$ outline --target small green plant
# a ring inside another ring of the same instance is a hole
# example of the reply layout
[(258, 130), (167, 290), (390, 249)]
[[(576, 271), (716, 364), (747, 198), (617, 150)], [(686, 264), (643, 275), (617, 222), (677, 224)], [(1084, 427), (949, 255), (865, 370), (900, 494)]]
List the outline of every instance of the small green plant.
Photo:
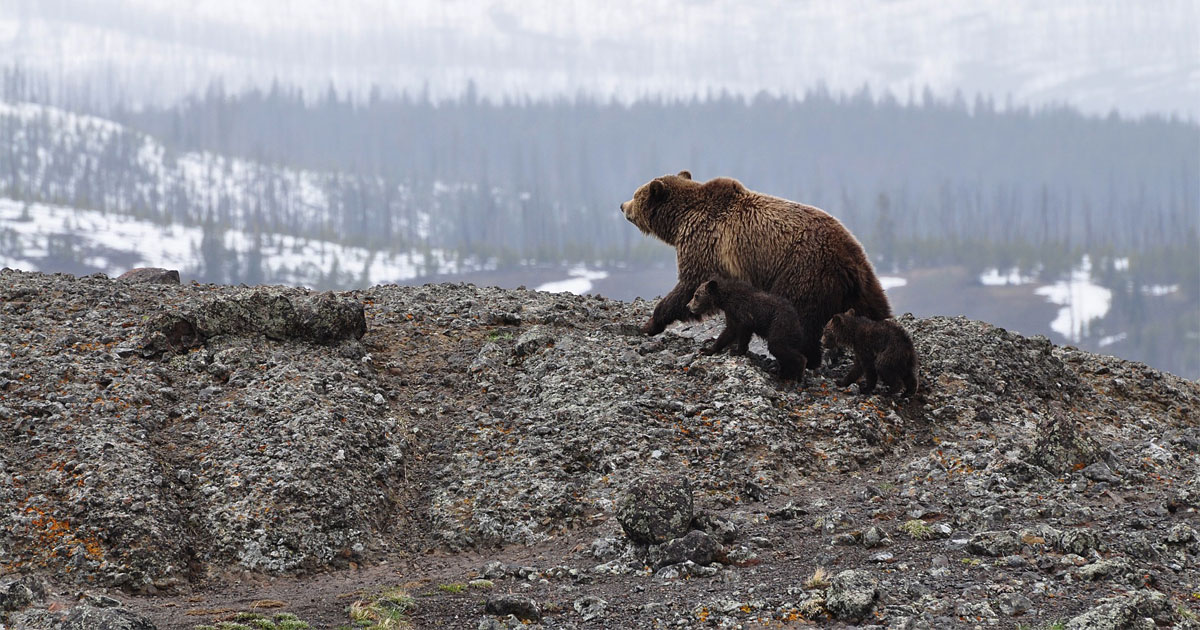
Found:
[(454, 593), (460, 593), (467, 590), (467, 585), (463, 583), (446, 583), (444, 584), (439, 584), (437, 588), (443, 592)]
[(892, 493), (897, 487), (894, 483), (885, 481), (880, 483), (876, 485), (880, 490), (886, 493)]
[(487, 338), (489, 341), (508, 340), (513, 339), (513, 333), (506, 331), (493, 331), (488, 334)]
[(223, 621), (213, 625), (196, 625), (194, 630), (308, 630), (312, 627), (292, 613), (281, 612), (269, 617), (260, 613), (248, 612), (243, 612), (235, 615), (233, 621)]
[(409, 614), (414, 608), (414, 599), (408, 592), (397, 586), (380, 592), (373, 596), (353, 602), (346, 611), (355, 627), (364, 628), (368, 630), (391, 630), (409, 627)]
[(1065, 623), (1061, 621), (1055, 621), (1047, 626), (1047, 630), (1065, 630)]
[(494, 583), (490, 580), (481, 578), (472, 580), (468, 583), (469, 587), (475, 589), (480, 589), (484, 590), (494, 588)]
[(960, 561), (964, 564), (971, 566), (976, 566), (980, 565), (982, 561), (976, 558), (964, 558)]
[(912, 519), (902, 524), (899, 529), (914, 539), (919, 540), (924, 540), (929, 539), (932, 535), (932, 529), (923, 521), (919, 519)]
[(1200, 616), (1196, 613), (1180, 603), (1177, 607), (1177, 614), (1181, 617), (1193, 622), (1200, 620)]

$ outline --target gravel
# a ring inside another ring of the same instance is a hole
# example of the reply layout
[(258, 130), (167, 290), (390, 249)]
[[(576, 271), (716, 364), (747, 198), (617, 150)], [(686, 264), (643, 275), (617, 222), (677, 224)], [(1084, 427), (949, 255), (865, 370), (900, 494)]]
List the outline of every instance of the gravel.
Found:
[[(156, 602), (240, 589), (234, 581), (271, 575), (303, 593), (322, 575), (353, 584), (355, 572), (402, 559), (442, 581), (490, 580), (498, 597), (516, 589), (536, 606), (546, 627), (683, 627), (832, 619), (913, 627), (973, 624), (1091, 627), (1107, 614), (1133, 625), (1186, 623), (1199, 589), (1200, 385), (1139, 364), (1080, 351), (963, 318), (900, 316), (921, 357), (922, 392), (909, 401), (862, 395), (834, 384), (851, 363), (845, 356), (811, 373), (804, 387), (780, 381), (758, 340), (746, 357), (700, 355), (701, 341), (717, 332), (719, 320), (677, 326), (652, 339), (636, 333), (654, 303), (459, 285), (387, 286), (329, 295), (291, 288), (164, 284), (5, 271), (0, 278), (0, 602), (18, 576), (41, 576), (50, 584), (48, 597), (8, 606), (7, 619), (64, 619), (87, 602), (73, 596), (81, 588), (102, 590), (163, 629), (202, 622)], [(430, 626), (513, 622), (485, 612), (481, 599), (437, 591), (418, 599), (413, 619)], [(322, 597), (301, 597), (330, 627), (345, 623), (343, 585)], [(819, 568), (833, 577), (806, 586)]]

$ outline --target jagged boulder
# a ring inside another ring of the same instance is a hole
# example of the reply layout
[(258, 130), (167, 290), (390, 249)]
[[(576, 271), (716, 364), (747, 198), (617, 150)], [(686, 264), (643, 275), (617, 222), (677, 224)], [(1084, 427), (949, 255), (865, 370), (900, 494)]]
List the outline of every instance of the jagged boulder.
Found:
[(855, 621), (864, 619), (874, 608), (879, 598), (878, 582), (874, 576), (863, 570), (847, 570), (839, 573), (832, 578), (825, 599), (825, 606), (836, 619)]
[(693, 501), (691, 484), (686, 478), (670, 476), (657, 478), (643, 478), (632, 483), (620, 498), (617, 509), (617, 517), (626, 535), (634, 542), (640, 544), (659, 544), (686, 535), (693, 516)]
[(144, 267), (131, 269), (120, 275), (117, 279), (129, 283), (155, 284), (176, 285), (180, 285), (180, 276), (178, 270), (169, 270), (161, 268)]

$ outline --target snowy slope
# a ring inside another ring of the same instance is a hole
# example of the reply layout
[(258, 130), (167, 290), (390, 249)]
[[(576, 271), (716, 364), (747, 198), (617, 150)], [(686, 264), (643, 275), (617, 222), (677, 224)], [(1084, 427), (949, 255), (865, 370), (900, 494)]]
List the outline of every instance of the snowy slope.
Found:
[[(50, 272), (67, 270), (77, 274), (99, 272), (114, 276), (136, 267), (147, 266), (181, 270), (186, 279), (207, 277), (202, 250), (204, 234), (201, 228), (157, 223), (126, 215), (0, 198), (0, 267)], [(343, 288), (401, 281), (432, 273), (458, 273), (488, 268), (481, 265), (463, 264), (435, 249), (427, 255), (420, 252), (393, 253), (379, 252), (317, 239), (306, 239), (283, 234), (267, 233), (260, 235), (261, 267), (256, 282), (322, 288)], [(219, 235), (222, 248), (235, 254), (227, 259), (239, 261), (243, 280), (249, 252), (254, 248), (255, 236), (241, 230), (226, 230)]]
[(582, 92), (628, 99), (647, 94), (688, 95), (724, 90), (751, 96), (759, 91), (798, 94), (820, 83), (837, 93), (853, 92), (867, 84), (876, 95), (887, 89), (902, 99), (928, 85), (937, 96), (986, 94), (1003, 104), (1009, 95), (1016, 104), (1069, 103), (1091, 113), (1175, 113), (1200, 118), (1200, 4), (1192, 0), (1158, 0), (1146, 3), (1117, 0), (985, 0), (969, 1), (923, 0), (757, 0), (649, 0), (630, 5), (589, 0), (431, 0), (265, 1), (210, 0), (193, 3), (165, 3), (154, 0), (7, 0), (0, 4), (0, 59), (50, 73), (52, 86), (88, 83), (91, 99), (111, 99), (114, 84), (141, 101), (167, 101), (202, 90), (214, 78), (223, 77), (228, 88), (269, 84), (275, 77), (317, 93), (330, 83), (364, 94), (372, 84), (415, 93), (427, 85), (434, 97), (458, 94), (473, 79), (483, 95), (571, 96)]

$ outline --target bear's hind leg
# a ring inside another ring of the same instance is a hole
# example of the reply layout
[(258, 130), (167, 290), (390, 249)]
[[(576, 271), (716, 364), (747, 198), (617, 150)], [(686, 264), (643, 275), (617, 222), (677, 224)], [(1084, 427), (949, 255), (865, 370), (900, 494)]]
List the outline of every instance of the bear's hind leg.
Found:
[(873, 392), (876, 386), (878, 378), (878, 375), (873, 364), (867, 364), (864, 366), (865, 380), (859, 387), (859, 392), (862, 394), (869, 394)]
[(838, 382), (838, 387), (847, 387), (857, 381), (863, 374), (862, 367), (856, 356), (856, 358), (849, 372), (840, 380)]

